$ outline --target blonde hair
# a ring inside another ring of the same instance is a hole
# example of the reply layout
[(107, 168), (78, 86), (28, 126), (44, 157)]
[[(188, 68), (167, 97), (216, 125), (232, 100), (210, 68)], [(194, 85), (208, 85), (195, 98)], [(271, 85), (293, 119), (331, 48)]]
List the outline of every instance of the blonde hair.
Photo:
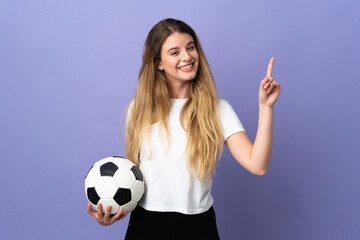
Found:
[(199, 67), (195, 78), (190, 82), (189, 93), (189, 98), (182, 108), (180, 116), (181, 125), (186, 132), (187, 138), (187, 143), (186, 150), (188, 154), (188, 166), (191, 176), (195, 176), (202, 180), (210, 180), (215, 170), (215, 166), (221, 155), (223, 150), (223, 136), (218, 114), (218, 97), (210, 68), (195, 32), (188, 25), (181, 21), (173, 19), (165, 19), (156, 24), (150, 31), (146, 39), (136, 94), (129, 107), (131, 113), (128, 117), (126, 129), (126, 150), (127, 158), (139, 166), (140, 162), (139, 158), (141, 142), (149, 137), (149, 129), (152, 124), (159, 122), (164, 129), (168, 140), (169, 138), (169, 133), (167, 125), (170, 109), (172, 104), (172, 90), (165, 77), (165, 73), (157, 68), (160, 61), (161, 48), (166, 38), (174, 32), (186, 33), (192, 36), (199, 56)]

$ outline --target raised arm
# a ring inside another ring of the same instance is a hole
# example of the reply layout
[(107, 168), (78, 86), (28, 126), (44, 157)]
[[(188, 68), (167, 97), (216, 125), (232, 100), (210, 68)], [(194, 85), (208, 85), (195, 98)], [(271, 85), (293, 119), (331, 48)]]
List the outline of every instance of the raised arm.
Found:
[(271, 58), (268, 67), (266, 77), (260, 82), (259, 97), (259, 113), (257, 134), (253, 144), (246, 134), (245, 132), (239, 132), (232, 135), (227, 139), (225, 143), (233, 156), (242, 166), (250, 172), (256, 175), (264, 175), (269, 167), (272, 152), (273, 134), (273, 111), (274, 105), (280, 94), (281, 90), (280, 84), (276, 82), (272, 76), (272, 71), (274, 62), (274, 58)]

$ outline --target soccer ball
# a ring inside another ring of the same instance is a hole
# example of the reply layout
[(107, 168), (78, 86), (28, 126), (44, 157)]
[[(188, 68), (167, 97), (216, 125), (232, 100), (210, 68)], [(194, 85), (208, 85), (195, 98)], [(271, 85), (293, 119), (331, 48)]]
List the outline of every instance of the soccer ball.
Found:
[(113, 157), (108, 157), (100, 160), (91, 167), (85, 179), (85, 190), (88, 201), (92, 204), (93, 208), (97, 211), (97, 204), (102, 203), (104, 214), (108, 205), (112, 206), (110, 214), (113, 215), (117, 213), (120, 208), (124, 209), (124, 212), (130, 212), (136, 207), (144, 192), (144, 183), (142, 174), (139, 168), (130, 161), (122, 157), (115, 156)]

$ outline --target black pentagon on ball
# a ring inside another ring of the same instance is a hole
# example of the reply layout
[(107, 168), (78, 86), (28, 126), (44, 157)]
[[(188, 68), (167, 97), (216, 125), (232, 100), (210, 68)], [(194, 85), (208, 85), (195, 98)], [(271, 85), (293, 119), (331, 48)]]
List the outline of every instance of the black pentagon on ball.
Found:
[(136, 177), (136, 181), (137, 180), (143, 181), (143, 177), (141, 172), (139, 168), (137, 166), (133, 166), (131, 169), (131, 170), (135, 176)]
[(108, 162), (104, 164), (100, 167), (100, 172), (101, 176), (113, 176), (117, 170), (118, 168), (115, 164), (111, 162)]
[(88, 199), (92, 204), (97, 205), (98, 201), (99, 203), (100, 198), (97, 193), (94, 187), (89, 188), (87, 189), (87, 193)]
[(120, 206), (125, 204), (131, 201), (131, 193), (130, 189), (119, 188), (113, 198)]

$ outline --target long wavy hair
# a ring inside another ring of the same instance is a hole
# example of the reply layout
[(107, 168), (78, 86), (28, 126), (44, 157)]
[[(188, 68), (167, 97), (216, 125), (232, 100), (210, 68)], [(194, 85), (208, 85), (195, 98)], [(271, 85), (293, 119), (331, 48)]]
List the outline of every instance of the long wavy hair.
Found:
[(209, 65), (196, 35), (193, 29), (182, 21), (171, 19), (165, 19), (156, 24), (150, 31), (145, 42), (142, 64), (139, 75), (139, 81), (135, 97), (128, 106), (130, 113), (128, 117), (126, 128), (126, 150), (127, 158), (139, 166), (140, 164), (140, 149), (142, 141), (149, 139), (149, 131), (152, 124), (159, 122), (164, 129), (168, 140), (169, 140), (169, 133), (167, 125), (170, 110), (172, 103), (172, 90), (164, 72), (158, 69), (161, 58), (161, 52), (162, 46), (167, 37), (175, 32), (188, 34), (193, 38), (196, 49), (199, 55), (199, 64), (196, 77), (190, 81), (189, 94), (189, 98), (182, 108), (180, 116), (180, 120), (182, 127), (186, 132), (187, 138), (187, 144), (186, 148), (188, 160), (187, 164), (190, 175), (204, 181), (210, 180), (215, 170), (215, 166), (221, 155), (223, 150), (223, 136), (218, 114), (218, 97), (213, 78)]

